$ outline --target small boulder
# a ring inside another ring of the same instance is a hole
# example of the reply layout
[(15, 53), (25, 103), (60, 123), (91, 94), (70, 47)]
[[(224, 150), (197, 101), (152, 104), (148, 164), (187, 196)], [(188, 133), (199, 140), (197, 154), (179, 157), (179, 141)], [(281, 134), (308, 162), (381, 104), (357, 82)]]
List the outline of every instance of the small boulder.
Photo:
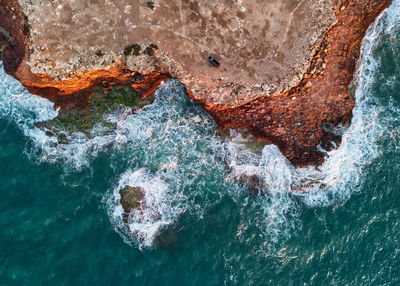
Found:
[(251, 193), (256, 195), (260, 193), (260, 190), (262, 190), (262, 184), (258, 176), (259, 175), (254, 174), (250, 175), (246, 174), (241, 174), (237, 179), (242, 183), (246, 185), (248, 189)]
[(121, 197), (120, 199), (120, 203), (123, 208), (124, 212), (123, 219), (125, 223), (127, 223), (128, 217), (130, 212), (134, 209), (143, 209), (144, 207), (144, 201), (143, 203), (144, 195), (144, 190), (142, 187), (134, 186), (130, 186), (128, 185), (119, 191)]

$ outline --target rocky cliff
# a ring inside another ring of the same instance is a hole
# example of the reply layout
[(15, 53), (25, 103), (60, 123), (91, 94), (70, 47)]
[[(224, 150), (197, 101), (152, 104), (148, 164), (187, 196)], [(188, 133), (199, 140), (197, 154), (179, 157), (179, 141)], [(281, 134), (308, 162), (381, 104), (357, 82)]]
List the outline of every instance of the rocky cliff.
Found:
[[(33, 16), (46, 10), (40, 6), (33, 6), (25, 1), (9, 0), (0, 0), (0, 53), (7, 72), (17, 77), (30, 92), (48, 98), (61, 107), (84, 107), (89, 104), (91, 96), (96, 88), (108, 89), (129, 84), (145, 98), (153, 92), (161, 81), (171, 76), (179, 78), (186, 86), (190, 97), (201, 104), (213, 117), (221, 129), (228, 127), (239, 127), (248, 129), (262, 141), (274, 143), (293, 164), (300, 166), (321, 163), (324, 157), (318, 146), (328, 149), (333, 147), (332, 142), (340, 143), (340, 137), (336, 129), (349, 123), (354, 102), (348, 86), (352, 81), (360, 51), (361, 43), (367, 29), (376, 17), (390, 4), (390, 0), (347, 0), (331, 2), (334, 10), (327, 10), (326, 5), (322, 7), (304, 1), (289, 1), (288, 6), (282, 6), (279, 0), (270, 2), (280, 8), (276, 10), (290, 20), (282, 21), (284, 42), (290, 52), (292, 45), (301, 44), (302, 53), (293, 55), (294, 60), (289, 62), (278, 46), (267, 50), (274, 55), (281, 55), (282, 72), (275, 74), (274, 67), (280, 63), (267, 53), (255, 54), (259, 49), (236, 54), (236, 58), (228, 59), (229, 51), (222, 57), (223, 61), (218, 69), (197, 62), (170, 56), (171, 52), (189, 49), (190, 54), (198, 52), (200, 57), (204, 52), (200, 47), (193, 48), (177, 45), (171, 50), (162, 47), (162, 43), (149, 43), (158, 39), (145, 36), (146, 40), (140, 43), (121, 47), (121, 55), (103, 65), (91, 65), (97, 69), (73, 73), (68, 72), (66, 77), (60, 76), (60, 62), (70, 63), (73, 54), (56, 52), (70, 57), (49, 60), (58, 74), (34, 72), (40, 70), (39, 59), (41, 53), (51, 57), (50, 43), (57, 45), (59, 40), (49, 40), (45, 49), (38, 35), (44, 32), (35, 28), (42, 27)], [(183, 18), (188, 19), (190, 15), (199, 15), (200, 22), (207, 20), (206, 16), (221, 5), (229, 5), (238, 10), (234, 18), (243, 20), (230, 22), (223, 14), (211, 16), (216, 22), (211, 31), (216, 31), (226, 26), (232, 30), (251, 30), (248, 14), (253, 16), (256, 23), (262, 16), (254, 17), (256, 8), (250, 0), (248, 8), (234, 4), (205, 3), (182, 6), (180, 27), (184, 26)], [(137, 16), (142, 20), (145, 16), (148, 24), (157, 20), (157, 11), (165, 11), (165, 1), (155, 1), (151, 7), (140, 7), (142, 15)], [(313, 38), (307, 29), (303, 34), (301, 27), (293, 28), (293, 23), (305, 19), (310, 31), (314, 21), (311, 17), (316, 13), (322, 19), (328, 19), (314, 30), (322, 35)], [(224, 45), (259, 44), (257, 38), (244, 35), (237, 36), (241, 41), (226, 42), (230, 34), (220, 34)], [(70, 6), (60, 5), (55, 8), (58, 16), (51, 21), (61, 23), (64, 15), (70, 21), (74, 18)], [(188, 31), (183, 35), (189, 43), (195, 39), (200, 42), (204, 35)], [(272, 67), (266, 70), (255, 62), (268, 63), (269, 58)], [(264, 34), (273, 36), (273, 29), (266, 24)], [(241, 60), (251, 62), (243, 68), (245, 73), (240, 74)], [(96, 50), (95, 57), (103, 57), (107, 51)], [(73, 67), (89, 66), (81, 59)], [(290, 36), (296, 39), (295, 31), (302, 41), (286, 40)], [(154, 34), (162, 35), (160, 28), (154, 28)], [(52, 2), (41, 6), (52, 9)], [(289, 71), (295, 68), (297, 72), (292, 76)], [(144, 68), (136, 68), (139, 64), (148, 65)], [(240, 28), (240, 23), (248, 23), (245, 27)], [(265, 82), (257, 80), (265, 75)], [(253, 25), (256, 32), (261, 26)], [(277, 22), (281, 17), (271, 17)], [(152, 26), (148, 26), (146, 31), (152, 31)], [(161, 13), (158, 17), (170, 17)], [(169, 37), (168, 41), (180, 39)], [(306, 9), (308, 3), (312, 12)], [(90, 45), (85, 53), (94, 47)], [(249, 67), (257, 68), (258, 73)]]

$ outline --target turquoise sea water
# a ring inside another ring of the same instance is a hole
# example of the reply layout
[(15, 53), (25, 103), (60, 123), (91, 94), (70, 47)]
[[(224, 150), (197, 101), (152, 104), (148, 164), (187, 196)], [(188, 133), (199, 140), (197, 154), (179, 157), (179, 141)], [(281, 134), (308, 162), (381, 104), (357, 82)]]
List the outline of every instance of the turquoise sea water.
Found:
[[(55, 117), (57, 113), (50, 102), (27, 93), (14, 78), (6, 76), (0, 63), (0, 285), (169, 285), (400, 285), (400, 1), (396, 1), (371, 27), (365, 41), (362, 58), (357, 75), (356, 105), (351, 127), (343, 134), (343, 143), (319, 170), (293, 168), (274, 146), (266, 146), (261, 153), (249, 151), (243, 143), (244, 139), (238, 134), (230, 142), (222, 142), (215, 134), (216, 128), (211, 118), (198, 106), (187, 98), (178, 81), (167, 81), (157, 91), (155, 103), (136, 114), (111, 114), (108, 119), (118, 124), (113, 133), (87, 140), (82, 134), (75, 134), (69, 145), (57, 145), (32, 123)], [(122, 223), (118, 191), (127, 184), (142, 186), (145, 190), (146, 211), (131, 218), (128, 230)], [(252, 193), (235, 178), (245, 174), (256, 174), (261, 178), (262, 190), (259, 194)], [(315, 183), (304, 193), (292, 193), (290, 189), (308, 182)]]

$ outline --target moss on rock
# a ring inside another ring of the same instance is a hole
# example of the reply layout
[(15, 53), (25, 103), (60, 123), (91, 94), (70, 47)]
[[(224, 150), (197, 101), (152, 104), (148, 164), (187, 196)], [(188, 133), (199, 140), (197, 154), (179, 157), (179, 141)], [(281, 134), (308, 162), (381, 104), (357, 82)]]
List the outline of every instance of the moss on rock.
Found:
[(57, 137), (58, 143), (63, 144), (68, 143), (67, 137), (73, 133), (80, 132), (91, 138), (98, 134), (93, 134), (92, 130), (95, 125), (100, 127), (102, 133), (105, 134), (109, 132), (113, 129), (114, 125), (105, 119), (103, 115), (118, 111), (116, 110), (126, 107), (130, 107), (134, 113), (147, 105), (153, 103), (154, 98), (148, 98), (144, 100), (140, 100), (140, 94), (133, 89), (130, 85), (126, 85), (119, 88), (113, 88), (106, 92), (101, 88), (97, 89), (92, 96), (88, 107), (83, 109), (77, 109), (71, 108), (65, 109), (61, 109), (57, 117), (48, 121), (36, 123), (36, 127), (46, 130), (46, 134), (51, 134)]
[(228, 128), (224, 128), (226, 129), (219, 129), (217, 130), (217, 134), (220, 138), (221, 136), (221, 139), (228, 139), (226, 138), (230, 137), (230, 129)]
[(119, 191), (121, 197), (120, 202), (124, 210), (124, 212), (129, 213), (131, 210), (140, 208), (142, 204), (141, 203), (144, 197), (144, 189), (140, 187), (127, 185), (124, 188)]
[(95, 54), (96, 56), (100, 57), (104, 56), (104, 54), (100, 49), (96, 51)]
[(153, 43), (149, 45), (150, 48), (158, 50), (156, 49), (158, 49), (158, 45), (157, 45)]
[(155, 6), (154, 2), (152, 1), (147, 1), (146, 4), (147, 7), (153, 10), (154, 10)]
[(129, 55), (139, 56), (141, 53), (142, 49), (140, 45), (138, 44), (134, 44), (127, 46), (124, 50), (124, 52), (123, 52), (125, 56), (131, 56)]
[(143, 201), (144, 197), (144, 190), (142, 187), (134, 186), (130, 186), (128, 185), (119, 191), (120, 197), (121, 195), (120, 202), (120, 203), (124, 211), (123, 215), (123, 219), (124, 223), (128, 223), (128, 220), (129, 214), (132, 210), (137, 209), (141, 209), (145, 206)]
[(154, 53), (154, 49), (149, 46), (148, 48), (147, 46), (143, 53), (149, 56), (154, 56), (155, 52)]

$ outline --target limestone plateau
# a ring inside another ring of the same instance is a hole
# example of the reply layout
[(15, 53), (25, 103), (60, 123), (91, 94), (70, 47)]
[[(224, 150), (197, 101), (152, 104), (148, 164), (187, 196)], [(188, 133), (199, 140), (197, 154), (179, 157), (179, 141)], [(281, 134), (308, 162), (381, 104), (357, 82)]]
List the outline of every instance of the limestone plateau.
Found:
[[(377, 16), (390, 4), (391, 0), (305, 0), (237, 1), (229, 0), (169, 1), (165, 0), (143, 1), (111, 0), (107, 1), (67, 0), (54, 1), (0, 0), (0, 55), (7, 73), (17, 78), (31, 93), (48, 98), (63, 108), (86, 108), (96, 88), (108, 89), (129, 84), (145, 98), (152, 95), (162, 80), (173, 77), (178, 79), (185, 85), (189, 96), (200, 104), (214, 119), (221, 130), (228, 127), (249, 129), (260, 141), (275, 143), (284, 155), (296, 166), (317, 165), (322, 163), (325, 155), (318, 146), (329, 150), (339, 143), (341, 138), (333, 129), (349, 124), (355, 99), (348, 87), (353, 79), (360, 53), (361, 44), (367, 29)], [(216, 68), (206, 60), (211, 55), (221, 64)]]

